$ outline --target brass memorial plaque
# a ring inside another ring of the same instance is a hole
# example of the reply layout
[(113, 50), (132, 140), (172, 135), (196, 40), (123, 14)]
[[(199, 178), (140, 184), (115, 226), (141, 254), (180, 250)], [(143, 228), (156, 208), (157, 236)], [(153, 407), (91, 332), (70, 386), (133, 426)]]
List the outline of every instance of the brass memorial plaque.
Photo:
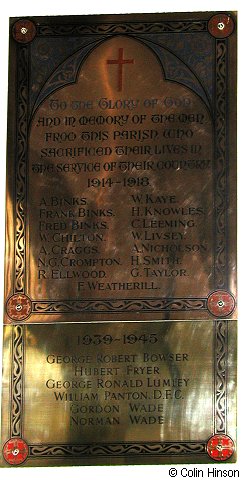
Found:
[(235, 462), (236, 458), (236, 225), (235, 221), (236, 195), (236, 12), (195, 12), (197, 13), (15, 18), (10, 19), (10, 61), (7, 178), (7, 198), (2, 403), (1, 467), (32, 466)]

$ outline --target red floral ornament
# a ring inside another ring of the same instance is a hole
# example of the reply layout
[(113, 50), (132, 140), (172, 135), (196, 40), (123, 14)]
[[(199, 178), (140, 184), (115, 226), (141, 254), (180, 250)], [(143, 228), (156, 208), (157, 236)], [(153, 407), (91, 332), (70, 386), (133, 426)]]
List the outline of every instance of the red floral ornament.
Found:
[(28, 446), (26, 442), (20, 438), (12, 438), (6, 442), (3, 448), (3, 454), (5, 461), (11, 465), (19, 465), (23, 463), (26, 459), (28, 455)]
[(208, 30), (213, 37), (217, 38), (225, 38), (232, 34), (232, 33), (234, 29), (234, 22), (231, 16), (226, 14), (221, 13), (223, 14), (218, 14), (211, 17), (208, 23)]
[(218, 290), (209, 295), (207, 303), (207, 307), (210, 312), (215, 316), (220, 317), (224, 317), (230, 315), (233, 311), (235, 307), (235, 301), (233, 296), (229, 293), (225, 291), (221, 290)]
[(28, 43), (32, 41), (36, 35), (36, 28), (33, 22), (29, 20), (25, 19), (24, 19), (17, 21), (13, 26), (13, 36), (16, 41), (24, 44)]
[(207, 452), (210, 457), (215, 460), (220, 461), (224, 461), (228, 459), (233, 455), (234, 451), (234, 443), (232, 439), (226, 435), (220, 434), (222, 435), (215, 435), (209, 439), (208, 443), (207, 444)]
[(30, 299), (26, 296), (22, 294), (17, 294), (10, 297), (10, 298), (7, 303), (7, 313), (9, 317), (13, 320), (21, 321), (24, 320), (30, 315), (32, 308)]

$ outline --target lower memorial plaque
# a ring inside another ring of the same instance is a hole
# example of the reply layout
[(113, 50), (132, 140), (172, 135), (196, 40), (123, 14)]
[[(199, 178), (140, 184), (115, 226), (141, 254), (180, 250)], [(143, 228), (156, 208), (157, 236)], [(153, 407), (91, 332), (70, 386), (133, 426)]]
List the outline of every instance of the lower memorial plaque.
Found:
[(236, 460), (236, 265), (235, 204), (236, 150), (235, 145), (236, 13), (196, 12), (197, 13), (15, 18), (10, 20), (10, 79), (9, 100), (4, 339), (3, 352), (1, 466), (19, 466), (232, 462)]

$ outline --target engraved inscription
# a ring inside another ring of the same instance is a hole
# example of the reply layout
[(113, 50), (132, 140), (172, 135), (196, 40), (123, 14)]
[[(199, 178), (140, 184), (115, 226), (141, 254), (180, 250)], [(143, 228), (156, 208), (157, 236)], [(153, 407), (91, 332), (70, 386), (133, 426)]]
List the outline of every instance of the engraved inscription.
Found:
[[(161, 66), (153, 53), (139, 42), (125, 38), (114, 38), (93, 51), (83, 65), (76, 83), (59, 90), (45, 100), (36, 112), (32, 122), (30, 142), (31, 160), (29, 169), (32, 204), (30, 211), (30, 241), (37, 247), (31, 255), (31, 273), (29, 285), (32, 298), (117, 298), (124, 295), (128, 298), (167, 297), (185, 296), (189, 284), (189, 296), (207, 296), (212, 286), (212, 132), (210, 115), (204, 103), (193, 93), (183, 86), (165, 80)], [(127, 71), (131, 65), (139, 86), (134, 85)], [(97, 76), (93, 76), (92, 64), (98, 62)], [(109, 63), (118, 50), (119, 56), (116, 64)], [(150, 64), (150, 69), (144, 68), (144, 53)], [(117, 66), (119, 88), (121, 96), (117, 95)], [(201, 283), (193, 281), (198, 274)], [(36, 181), (41, 185), (35, 189)]]
[[(104, 433), (106, 441), (120, 441), (124, 438), (128, 441), (138, 437), (147, 441), (170, 440), (194, 440), (195, 422), (202, 438), (209, 436), (212, 429), (212, 417), (213, 363), (211, 354), (213, 338), (211, 324), (205, 330), (200, 322), (165, 322), (164, 324), (128, 322), (124, 325), (116, 324), (115, 330), (110, 323), (87, 324), (35, 325), (26, 326), (26, 356), (25, 431), (32, 443), (39, 437), (39, 429), (44, 442), (65, 442), (68, 435), (68, 443), (78, 441), (81, 431), (83, 443), (93, 440), (93, 427), (95, 427), (95, 440), (101, 439)], [(30, 396), (38, 385), (39, 395), (28, 409)], [(48, 417), (48, 427), (46, 429), (44, 412), (47, 406), (51, 413)], [(202, 362), (204, 367), (203, 379), (198, 370)], [(45, 337), (45, 349), (35, 347), (41, 345)], [(204, 341), (202, 347), (199, 341), (202, 334)], [(194, 413), (192, 422), (190, 415), (191, 408)], [(64, 431), (61, 426), (64, 422), (66, 426)], [(186, 338), (193, 338), (192, 343)]]

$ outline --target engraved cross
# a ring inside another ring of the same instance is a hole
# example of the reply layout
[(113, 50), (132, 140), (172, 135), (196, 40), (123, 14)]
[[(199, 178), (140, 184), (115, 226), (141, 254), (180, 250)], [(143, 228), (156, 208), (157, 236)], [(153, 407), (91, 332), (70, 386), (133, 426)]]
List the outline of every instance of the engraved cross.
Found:
[(123, 48), (119, 48), (119, 50), (118, 59), (114, 60), (109, 59), (107, 60), (107, 64), (112, 65), (117, 65), (118, 67), (118, 91), (122, 91), (123, 81), (123, 65), (126, 64), (134, 64), (134, 59), (124, 59), (123, 56)]

